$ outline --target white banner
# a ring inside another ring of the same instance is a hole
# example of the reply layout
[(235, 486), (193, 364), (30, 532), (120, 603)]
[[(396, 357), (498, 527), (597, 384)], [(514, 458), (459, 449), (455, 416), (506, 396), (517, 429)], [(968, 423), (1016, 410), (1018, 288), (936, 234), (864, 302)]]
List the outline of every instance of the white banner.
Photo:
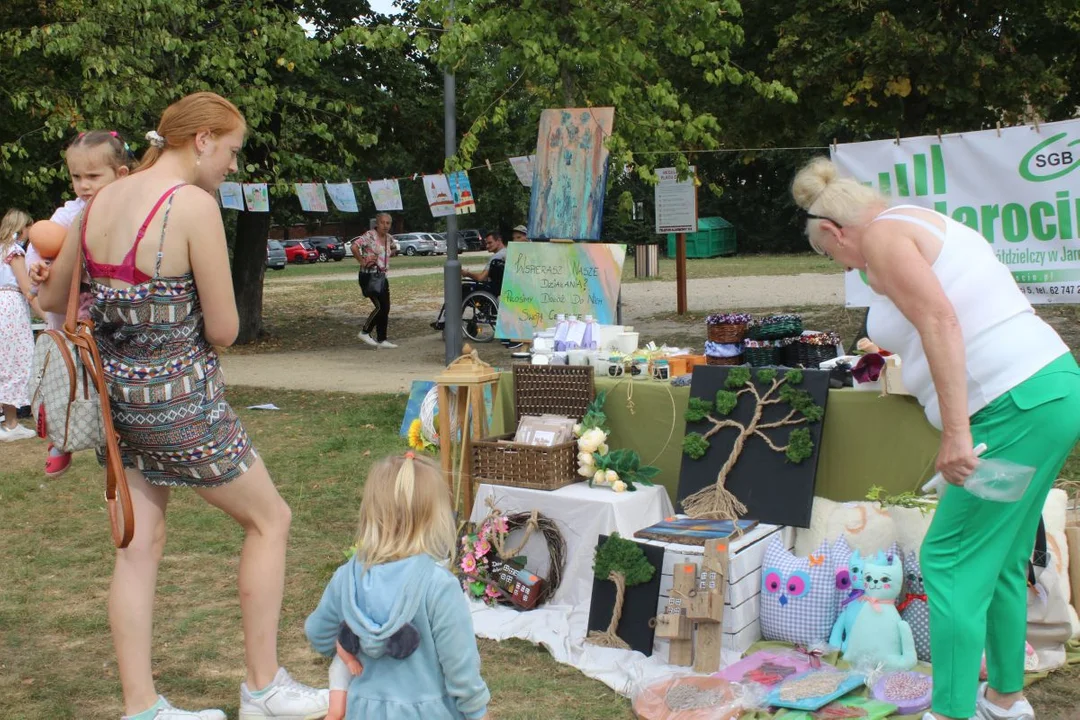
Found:
[[(1061, 122), (968, 133), (838, 145), (833, 148), (831, 156), (843, 172), (877, 188), (897, 204), (913, 204), (937, 210), (982, 233), (1033, 303), (1080, 303), (1080, 119)], [(867, 307), (872, 294), (860, 272), (850, 272), (846, 278), (846, 305), (853, 307)]]

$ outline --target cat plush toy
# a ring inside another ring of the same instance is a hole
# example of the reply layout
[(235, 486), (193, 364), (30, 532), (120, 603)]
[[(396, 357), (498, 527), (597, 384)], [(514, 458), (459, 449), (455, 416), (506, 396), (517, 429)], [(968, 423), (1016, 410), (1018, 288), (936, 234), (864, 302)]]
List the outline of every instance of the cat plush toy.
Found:
[(895, 605), (897, 599), (901, 594), (904, 579), (902, 559), (898, 553), (879, 552), (875, 557), (865, 559), (852, 557), (852, 564), (862, 563), (863, 595), (849, 605), (839, 617), (830, 636), (830, 645), (844, 648), (843, 660), (853, 664), (864, 663), (883, 666), (887, 670), (909, 670), (917, 664), (917, 656), (911, 627), (901, 619)]

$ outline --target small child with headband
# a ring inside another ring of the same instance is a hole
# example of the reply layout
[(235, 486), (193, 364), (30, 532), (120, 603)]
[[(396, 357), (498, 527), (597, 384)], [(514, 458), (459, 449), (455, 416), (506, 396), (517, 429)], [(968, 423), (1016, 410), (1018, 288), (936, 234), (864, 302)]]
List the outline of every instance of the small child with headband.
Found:
[[(75, 197), (53, 213), (50, 220), (37, 222), (30, 229), (26, 260), (32, 281), (40, 277), (40, 266), (50, 264), (58, 253), (70, 226), (76, 222), (86, 205), (101, 188), (129, 174), (135, 165), (128, 145), (117, 131), (95, 130), (81, 133), (67, 147), (65, 158)], [(45, 465), (45, 474), (50, 477), (56, 477), (67, 471), (71, 462), (71, 453), (62, 452), (50, 444)], [(65, 319), (64, 314), (47, 312), (45, 319), (49, 330), (62, 329)], [(86, 313), (91, 299), (88, 292), (80, 296), (80, 316)], [(31, 293), (36, 295), (40, 281), (33, 283)], [(46, 438), (40, 427), (39, 435)]]
[(457, 535), (450, 503), (450, 491), (439, 466), (430, 459), (409, 454), (389, 457), (375, 464), (367, 477), (361, 502), (357, 554), (335, 572), (318, 606), (305, 623), (306, 634), (314, 649), (326, 656), (337, 654), (331, 669), (331, 708), (326, 720), (394, 717), (403, 720), (487, 720), (490, 694), (480, 674), (480, 660), (469, 609), (459, 582), (444, 565), (454, 547)]

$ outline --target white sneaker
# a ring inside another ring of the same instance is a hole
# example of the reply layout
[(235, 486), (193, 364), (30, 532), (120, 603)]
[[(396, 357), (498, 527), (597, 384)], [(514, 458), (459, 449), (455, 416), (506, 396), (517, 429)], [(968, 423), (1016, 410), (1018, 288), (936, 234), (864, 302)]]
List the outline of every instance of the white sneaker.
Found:
[(367, 344), (373, 346), (378, 346), (379, 344), (371, 335), (362, 331), (358, 333), (358, 338)]
[[(227, 720), (227, 716), (223, 711), (216, 709), (212, 709), (197, 711), (187, 711), (175, 708), (163, 697), (159, 697), (156, 713), (153, 716), (153, 720)], [(127, 720), (128, 716), (124, 716), (121, 720)]]
[(989, 701), (986, 696), (988, 683), (981, 683), (978, 691), (976, 712), (973, 720), (1035, 720), (1034, 710), (1026, 699), (1015, 702), (1012, 707), (1007, 709), (1001, 708)]
[(9, 442), (37, 437), (36, 433), (28, 428), (19, 424), (10, 429), (0, 424), (0, 441)]
[(253, 697), (246, 684), (241, 683), (241, 701), (239, 715), (239, 720), (321, 720), (329, 710), (329, 690), (312, 688), (295, 681), (283, 667), (279, 669), (273, 680), (259, 697)]
[(396, 344), (391, 343), (387, 340), (383, 340), (376, 345), (380, 348), (387, 349), (394, 349), (398, 347)]

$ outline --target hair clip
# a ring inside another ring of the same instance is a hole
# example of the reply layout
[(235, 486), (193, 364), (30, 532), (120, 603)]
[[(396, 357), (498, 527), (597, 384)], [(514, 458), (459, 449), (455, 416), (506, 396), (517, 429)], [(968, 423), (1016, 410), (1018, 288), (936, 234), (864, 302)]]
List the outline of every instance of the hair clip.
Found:
[(146, 133), (145, 137), (152, 147), (158, 148), (160, 149), (165, 147), (165, 138), (156, 131), (152, 130)]
[(114, 138), (119, 138), (119, 134), (117, 131), (113, 130), (114, 131), (109, 131), (109, 134)]
[(403, 456), (407, 459), (413, 460), (415, 459), (415, 455), (413, 451), (409, 449)]
[(76, 139), (79, 140), (81, 140), (86, 134), (86, 132), (84, 131), (79, 133)]

